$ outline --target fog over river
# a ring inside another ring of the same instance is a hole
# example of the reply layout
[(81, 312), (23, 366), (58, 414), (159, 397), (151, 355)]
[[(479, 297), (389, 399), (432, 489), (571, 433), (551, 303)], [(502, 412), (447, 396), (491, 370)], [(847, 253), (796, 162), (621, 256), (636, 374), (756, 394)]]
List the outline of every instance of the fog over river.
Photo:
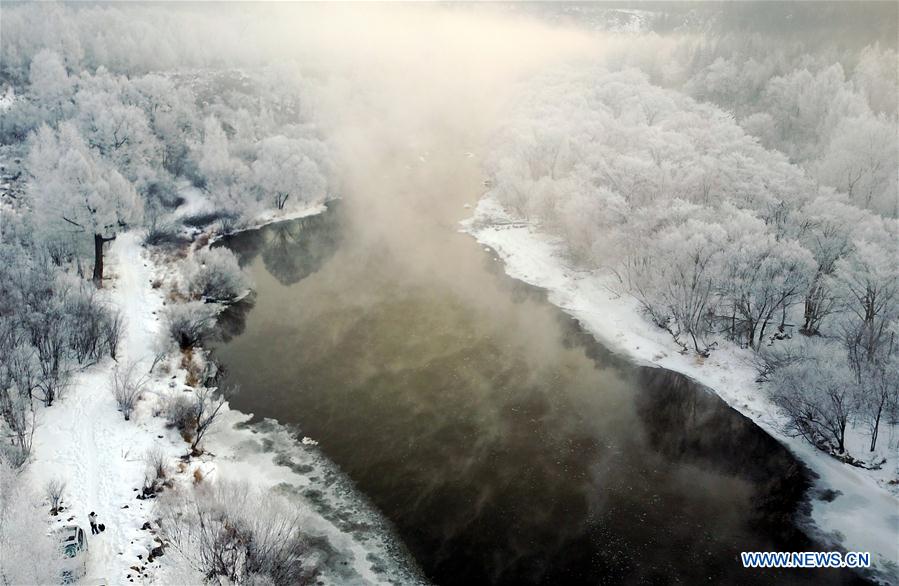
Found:
[(322, 216), (273, 225), (224, 240), (253, 275), (257, 291), (251, 302), (232, 309), (222, 321), (225, 340), (214, 352), (242, 392), (231, 402), (237, 409), (296, 425), (322, 448), (390, 520), (429, 578), (440, 584), (753, 582), (844, 583), (854, 578), (838, 571), (742, 571), (739, 551), (816, 549), (794, 525), (809, 481), (803, 469), (782, 446), (706, 390), (671, 372), (633, 365), (608, 353), (538, 291), (507, 278), (494, 255), (457, 230), (484, 189), (480, 163), (502, 108), (514, 97), (517, 82), (547, 64), (576, 61), (603, 52), (603, 39), (522, 22), (446, 17), (438, 27), (413, 11), (389, 26), (372, 27), (386, 37), (361, 36), (350, 61), (356, 74), (346, 85), (329, 80), (311, 105), (337, 139), (342, 199)]

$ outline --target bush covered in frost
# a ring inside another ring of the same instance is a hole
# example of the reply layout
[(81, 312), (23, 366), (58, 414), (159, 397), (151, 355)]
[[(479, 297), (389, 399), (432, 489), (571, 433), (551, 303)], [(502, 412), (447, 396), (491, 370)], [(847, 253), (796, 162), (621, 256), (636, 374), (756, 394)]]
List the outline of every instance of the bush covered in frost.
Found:
[(168, 425), (182, 432), (190, 431), (195, 424), (196, 416), (196, 401), (191, 397), (184, 394), (169, 397), (164, 405), (163, 414)]
[(202, 249), (185, 261), (182, 271), (188, 293), (195, 298), (217, 301), (231, 301), (244, 294), (250, 285), (249, 276), (240, 268), (235, 256), (230, 250), (223, 248)]
[(295, 507), (283, 496), (250, 488), (247, 484), (221, 481), (211, 485), (202, 483), (195, 487), (186, 487), (164, 492), (158, 501), (157, 510), (162, 536), (192, 569), (212, 583), (247, 584), (314, 584), (321, 561), (312, 539), (303, 531), (302, 520)]
[(214, 320), (214, 310), (201, 302), (190, 302), (171, 306), (165, 312), (165, 323), (170, 336), (178, 344), (180, 349), (185, 350), (199, 344), (211, 331)]

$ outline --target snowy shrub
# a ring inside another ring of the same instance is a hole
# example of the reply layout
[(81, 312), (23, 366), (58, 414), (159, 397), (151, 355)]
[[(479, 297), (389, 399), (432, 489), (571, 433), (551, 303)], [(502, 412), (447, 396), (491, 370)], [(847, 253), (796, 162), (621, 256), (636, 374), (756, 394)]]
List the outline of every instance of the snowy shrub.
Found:
[(102, 329), (103, 341), (108, 351), (111, 358), (116, 359), (118, 352), (118, 346), (124, 332), (125, 323), (123, 314), (119, 311), (113, 310), (108, 311), (103, 322)]
[(0, 292), (0, 314), (5, 316), (0, 325), (0, 357), (6, 358), (0, 362), (0, 379), (12, 381), (29, 402), (35, 397), (50, 407), (66, 388), (70, 375), (77, 367), (102, 360), (106, 355), (115, 357), (123, 325), (122, 316), (103, 303), (93, 286), (53, 265), (46, 256), (30, 257), (24, 249), (19, 249), (18, 261), (6, 263), (8, 272), (0, 274), (4, 284)]
[(215, 484), (201, 483), (192, 488), (186, 487), (164, 493), (156, 504), (162, 535), (185, 561), (211, 583), (250, 584), (309, 584), (315, 582), (317, 555), (302, 527), (301, 519), (295, 507), (282, 496), (253, 489), (246, 484), (221, 481)]
[(107, 355), (115, 360), (117, 354), (118, 346), (124, 327), (124, 318), (120, 312), (110, 308), (100, 302), (93, 286), (79, 282), (77, 290), (66, 295), (66, 312), (71, 323), (69, 329), (69, 345), (75, 361), (81, 364), (96, 362)]
[(145, 245), (153, 246), (178, 245), (185, 243), (187, 240), (182, 236), (178, 227), (172, 224), (162, 223), (154, 223), (148, 228), (148, 232), (143, 241)]
[(195, 456), (201, 453), (200, 444), (207, 433), (217, 422), (228, 397), (236, 393), (236, 388), (219, 389), (207, 387), (201, 387), (195, 391), (194, 395), (193, 428), (194, 436), (190, 449)]
[(50, 480), (46, 483), (44, 488), (46, 497), (50, 505), (50, 515), (56, 515), (59, 513), (63, 495), (66, 487), (66, 481), (60, 478), (55, 478)]
[(166, 455), (164, 451), (159, 447), (157, 446), (150, 449), (145, 453), (144, 458), (149, 470), (151, 476), (155, 479), (163, 479), (167, 476)]
[(103, 328), (105, 313), (96, 300), (95, 288), (81, 285), (78, 291), (68, 296), (66, 311), (73, 321), (69, 330), (69, 343), (77, 362), (82, 363), (95, 361), (105, 353), (101, 343), (104, 339)]
[[(15, 443), (2, 442), (0, 445), (0, 464), (9, 466), (13, 468), (20, 468), (26, 463), (30, 454), (30, 444), (25, 448)], [(0, 432), (5, 432), (1, 425)]]
[(166, 326), (170, 336), (179, 346), (183, 350), (191, 348), (202, 341), (211, 331), (214, 319), (214, 310), (201, 302), (190, 302), (174, 305), (168, 308), (165, 313)]
[(233, 222), (237, 218), (236, 214), (229, 212), (215, 211), (205, 212), (183, 217), (182, 221), (185, 226), (196, 228), (204, 228), (221, 221), (226, 221)]
[(227, 214), (219, 218), (212, 229), (220, 234), (231, 234), (241, 226), (246, 225), (246, 221), (235, 215)]
[(194, 398), (185, 394), (171, 396), (166, 400), (163, 411), (163, 415), (166, 421), (169, 426), (177, 429), (181, 432), (192, 432), (192, 428), (196, 419), (196, 402)]
[(158, 367), (158, 371), (163, 374), (168, 374), (170, 369), (169, 358), (176, 348), (176, 346), (171, 338), (166, 334), (156, 336), (152, 344), (152, 354), (153, 358), (148, 372), (152, 374)]
[(763, 346), (758, 352), (753, 354), (751, 358), (752, 363), (758, 375), (759, 380), (763, 381), (767, 381), (773, 373), (782, 368), (785, 368), (803, 359), (805, 352), (804, 344), (792, 344), (790, 345), (779, 345)]
[(198, 251), (194, 256), (184, 262), (182, 272), (189, 294), (195, 298), (218, 301), (230, 301), (242, 295), (249, 286), (249, 278), (240, 267), (234, 254), (226, 248), (212, 248)]
[(139, 374), (137, 370), (137, 363), (132, 363), (125, 366), (118, 366), (114, 369), (112, 377), (112, 392), (117, 404), (118, 408), (123, 414), (126, 421), (130, 420), (132, 414), (135, 406), (143, 392), (148, 381), (148, 376)]
[(38, 382), (35, 395), (49, 407), (62, 395), (67, 386), (69, 375), (69, 364), (71, 357), (70, 344), (71, 340), (70, 331), (73, 323), (68, 317), (65, 301), (58, 296), (51, 295), (37, 301), (30, 307), (31, 311), (23, 315), (22, 326), (37, 356), (36, 362), (39, 372)]
[(0, 320), (0, 436), (9, 439), (0, 443), (0, 459), (15, 468), (24, 464), (30, 454), (34, 428), (34, 412), (32, 406), (32, 394), (37, 387), (38, 368), (34, 351), (27, 347), (14, 347), (10, 320)]

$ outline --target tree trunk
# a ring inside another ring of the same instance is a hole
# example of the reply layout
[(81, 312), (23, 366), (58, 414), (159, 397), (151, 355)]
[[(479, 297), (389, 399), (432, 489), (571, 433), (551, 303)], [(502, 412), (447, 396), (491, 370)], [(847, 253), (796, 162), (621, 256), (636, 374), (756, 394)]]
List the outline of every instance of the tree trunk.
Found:
[(885, 401), (886, 400), (882, 400), (879, 405), (877, 410), (875, 419), (872, 430), (870, 447), (869, 451), (874, 452), (876, 447), (876, 443), (878, 438), (879, 426), (880, 421)]
[(769, 322), (767, 318), (762, 322), (759, 333), (757, 349), (761, 348), (764, 337), (765, 330)]
[(821, 292), (818, 284), (820, 273), (819, 271), (816, 275), (812, 285), (805, 298), (804, 311), (804, 323), (801, 331), (807, 335), (814, 335), (817, 331), (818, 312), (821, 304)]
[(100, 234), (94, 233), (94, 266), (92, 278), (93, 281), (97, 287), (101, 287), (102, 283), (104, 267), (103, 260), (103, 245), (107, 242), (115, 239), (115, 236), (109, 237), (104, 237)]
[(94, 265), (92, 279), (96, 286), (101, 286), (103, 277), (103, 248), (104, 240), (101, 234), (94, 234)]

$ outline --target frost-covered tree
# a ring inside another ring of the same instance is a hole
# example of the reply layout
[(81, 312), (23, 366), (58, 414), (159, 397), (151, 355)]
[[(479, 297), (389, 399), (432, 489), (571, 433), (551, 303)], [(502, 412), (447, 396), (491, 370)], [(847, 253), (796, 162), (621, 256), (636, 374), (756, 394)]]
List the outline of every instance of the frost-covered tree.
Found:
[(774, 327), (771, 322), (784, 324), (788, 310), (803, 298), (809, 283), (815, 274), (816, 266), (811, 254), (794, 241), (778, 241), (769, 236), (753, 236), (736, 241), (729, 247), (732, 252), (726, 261), (721, 282), (723, 302), (730, 307), (732, 322), (738, 324), (749, 345), (757, 349), (764, 342), (766, 332), (771, 333)]
[(763, 102), (775, 120), (777, 127), (777, 143), (773, 145), (787, 152), (795, 162), (811, 160), (820, 147), (826, 145), (839, 123), (846, 118), (864, 115), (869, 110), (864, 98), (853, 92), (850, 84), (846, 82), (844, 70), (840, 64), (836, 63), (819, 71), (810, 71), (806, 68), (798, 69), (787, 75), (773, 78), (767, 84)]
[(295, 139), (281, 135), (267, 138), (260, 142), (257, 157), (252, 166), (254, 181), (261, 191), (262, 197), (268, 200), (279, 210), (284, 208), (290, 198), (294, 198), (294, 203), (323, 201), (327, 194), (327, 182), (315, 161), (306, 153), (320, 148), (316, 141), (309, 139)]
[(89, 238), (93, 244), (94, 265), (92, 279), (100, 286), (103, 278), (104, 244), (114, 239), (118, 231), (139, 220), (142, 209), (141, 202), (131, 184), (110, 164), (87, 146), (74, 124), (65, 121), (56, 132), (44, 125), (31, 137), (28, 159), (28, 168), (33, 180), (29, 185), (30, 204), (43, 234), (66, 232)]
[(866, 97), (871, 108), (875, 112), (895, 116), (899, 107), (899, 72), (896, 67), (897, 59), (897, 52), (895, 48), (883, 48), (876, 43), (865, 48), (862, 52), (852, 76), (853, 83)]
[(58, 54), (53, 51), (45, 49), (40, 51), (35, 55), (30, 64), (29, 81), (29, 94), (36, 105), (44, 114), (44, 119), (54, 126), (66, 113), (70, 111), (74, 88), (73, 80), (69, 76), (62, 60)]
[(857, 387), (859, 395), (858, 415), (860, 422), (866, 430), (870, 438), (869, 451), (874, 452), (876, 448), (881, 426), (886, 423), (889, 412), (899, 407), (899, 347), (886, 352), (885, 356), (870, 364), (865, 365), (860, 377), (860, 383)]
[(802, 219), (798, 237), (803, 246), (812, 253), (817, 267), (805, 294), (803, 317), (803, 323), (799, 331), (807, 335), (817, 335), (825, 319), (841, 310), (843, 302), (840, 289), (836, 285), (834, 274), (837, 262), (851, 252), (853, 230), (864, 221), (864, 212), (833, 197), (822, 196), (809, 203), (801, 212)]
[(32, 395), (49, 407), (61, 396), (67, 386), (71, 368), (70, 342), (73, 323), (70, 317), (67, 300), (69, 289), (57, 280), (53, 270), (44, 263), (35, 263), (19, 274), (18, 291), (20, 326), (36, 357), (37, 375)]
[(96, 75), (83, 78), (75, 98), (76, 121), (86, 144), (115, 166), (117, 170), (137, 187), (138, 191), (143, 192), (158, 178), (162, 160), (162, 147), (150, 128), (147, 116), (141, 108), (126, 101), (131, 82), (127, 78), (113, 76), (102, 68)]
[(851, 202), (858, 206), (887, 216), (896, 217), (899, 204), (899, 186), (897, 178), (896, 165), (899, 160), (899, 139), (896, 128), (896, 120), (882, 115), (878, 117), (868, 114), (862, 116), (841, 119), (833, 131), (833, 138), (814, 167), (815, 173), (821, 182), (847, 194)]
[(843, 336), (849, 355), (850, 362), (858, 379), (866, 364), (884, 359), (884, 353), (888, 354), (893, 350), (895, 337), (895, 325), (899, 315), (899, 269), (896, 262), (897, 234), (894, 224), (892, 232), (880, 232), (884, 239), (878, 243), (873, 237), (877, 234), (870, 233), (866, 236), (872, 239), (855, 241), (853, 253), (837, 262), (836, 277), (843, 291), (847, 310), (843, 322)]
[(247, 165), (239, 158), (231, 155), (230, 142), (219, 120), (211, 116), (205, 119), (203, 126), (203, 140), (195, 149), (194, 155), (199, 171), (205, 179), (205, 187), (220, 210), (239, 215), (251, 209), (250, 202), (255, 199), (250, 185), (250, 171)]
[(771, 398), (788, 418), (787, 431), (805, 439), (817, 447), (841, 454), (845, 453), (846, 432), (856, 407), (856, 384), (847, 367), (843, 348), (838, 344), (808, 339), (799, 357), (793, 363), (782, 366), (773, 374), (771, 381)]
[(680, 343), (690, 343), (697, 353), (706, 353), (705, 340), (714, 325), (714, 317), (717, 301), (718, 278), (722, 268), (726, 239), (726, 231), (721, 225), (688, 219), (684, 224), (671, 226), (654, 238), (651, 253), (654, 257), (651, 284), (643, 297), (655, 306), (653, 312), (671, 320), (672, 325), (665, 324)]
[(201, 117), (194, 102), (195, 98), (190, 88), (177, 86), (170, 78), (155, 74), (150, 74), (133, 80), (127, 89), (128, 93), (127, 100), (143, 110), (155, 135), (161, 143), (161, 165), (174, 176), (190, 173), (189, 165), (190, 144), (199, 135)]

